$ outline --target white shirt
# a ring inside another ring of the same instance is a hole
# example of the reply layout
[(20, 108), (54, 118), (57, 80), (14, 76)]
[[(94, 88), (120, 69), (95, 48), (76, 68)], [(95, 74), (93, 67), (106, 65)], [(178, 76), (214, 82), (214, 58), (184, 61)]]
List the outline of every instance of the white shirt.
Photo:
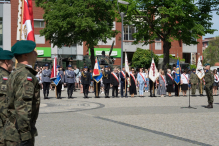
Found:
[(32, 68), (32, 65), (25, 64), (28, 66), (31, 68)]
[(181, 74), (181, 80), (183, 84), (188, 84), (188, 79), (189, 81), (188, 74), (183, 74), (185, 73)]

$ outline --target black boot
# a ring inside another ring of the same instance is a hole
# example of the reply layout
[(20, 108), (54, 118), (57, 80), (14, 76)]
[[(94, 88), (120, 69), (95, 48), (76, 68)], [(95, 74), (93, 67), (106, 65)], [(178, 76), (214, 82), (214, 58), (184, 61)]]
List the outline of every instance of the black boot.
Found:
[(46, 94), (44, 94), (44, 99), (46, 99)]

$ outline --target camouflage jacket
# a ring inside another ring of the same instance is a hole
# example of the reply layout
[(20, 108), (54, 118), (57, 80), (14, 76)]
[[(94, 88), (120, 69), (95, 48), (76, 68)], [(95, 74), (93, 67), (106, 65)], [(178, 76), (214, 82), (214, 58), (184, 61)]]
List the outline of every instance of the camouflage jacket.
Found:
[(8, 112), (7, 113), (7, 118), (6, 123), (4, 127), (4, 138), (7, 140), (14, 141), (16, 142), (28, 140), (35, 136), (37, 136), (37, 130), (35, 126), (37, 118), (38, 118), (40, 102), (40, 86), (36, 77), (34, 76), (38, 73), (35, 70), (26, 65), (17, 63), (17, 67), (14, 72), (10, 74), (7, 84), (7, 96), (6, 96)]
[(198, 83), (198, 76), (196, 74), (192, 73), (191, 74), (190, 79), (191, 83), (196, 84)]
[(205, 75), (204, 80), (205, 78), (205, 86), (208, 87), (212, 86), (214, 82), (214, 76), (212, 71), (210, 70), (206, 72)]
[(0, 68), (0, 119), (1, 117), (0, 123), (0, 127), (2, 127), (5, 122), (6, 118), (7, 111), (6, 96), (7, 88), (6, 84), (8, 80), (8, 75), (9, 77), (10, 72), (1, 67)]

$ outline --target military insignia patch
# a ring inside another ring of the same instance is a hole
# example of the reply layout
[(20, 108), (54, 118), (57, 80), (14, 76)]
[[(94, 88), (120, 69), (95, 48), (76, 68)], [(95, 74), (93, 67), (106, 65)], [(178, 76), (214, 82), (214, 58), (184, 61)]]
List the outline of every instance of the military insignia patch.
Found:
[(6, 91), (7, 90), (7, 86), (6, 85), (2, 85), (1, 87), (1, 91)]
[(3, 80), (8, 80), (8, 77), (3, 77)]
[(29, 81), (32, 81), (32, 77), (27, 77), (28, 82)]

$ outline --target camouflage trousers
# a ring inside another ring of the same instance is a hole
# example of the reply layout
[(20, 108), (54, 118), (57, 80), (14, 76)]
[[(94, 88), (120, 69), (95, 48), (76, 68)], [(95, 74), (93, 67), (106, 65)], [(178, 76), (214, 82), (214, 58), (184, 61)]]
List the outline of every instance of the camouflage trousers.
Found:
[[(5, 142), (6, 146), (20, 146), (21, 145), (20, 142), (16, 142), (5, 140)], [(31, 143), (31, 145), (29, 146), (34, 146), (35, 138), (31, 138), (33, 139), (30, 139)]]
[(0, 117), (0, 146), (4, 146), (4, 139), (3, 134), (4, 128), (2, 119)]
[(211, 104), (213, 103), (214, 99), (213, 100), (213, 96), (212, 93), (213, 95), (213, 90), (211, 89), (209, 88), (211, 87), (205, 87), (206, 92), (208, 100), (208, 103)]
[(192, 93), (190, 94), (195, 95), (196, 91), (197, 84), (193, 84), (191, 85), (192, 91)]

